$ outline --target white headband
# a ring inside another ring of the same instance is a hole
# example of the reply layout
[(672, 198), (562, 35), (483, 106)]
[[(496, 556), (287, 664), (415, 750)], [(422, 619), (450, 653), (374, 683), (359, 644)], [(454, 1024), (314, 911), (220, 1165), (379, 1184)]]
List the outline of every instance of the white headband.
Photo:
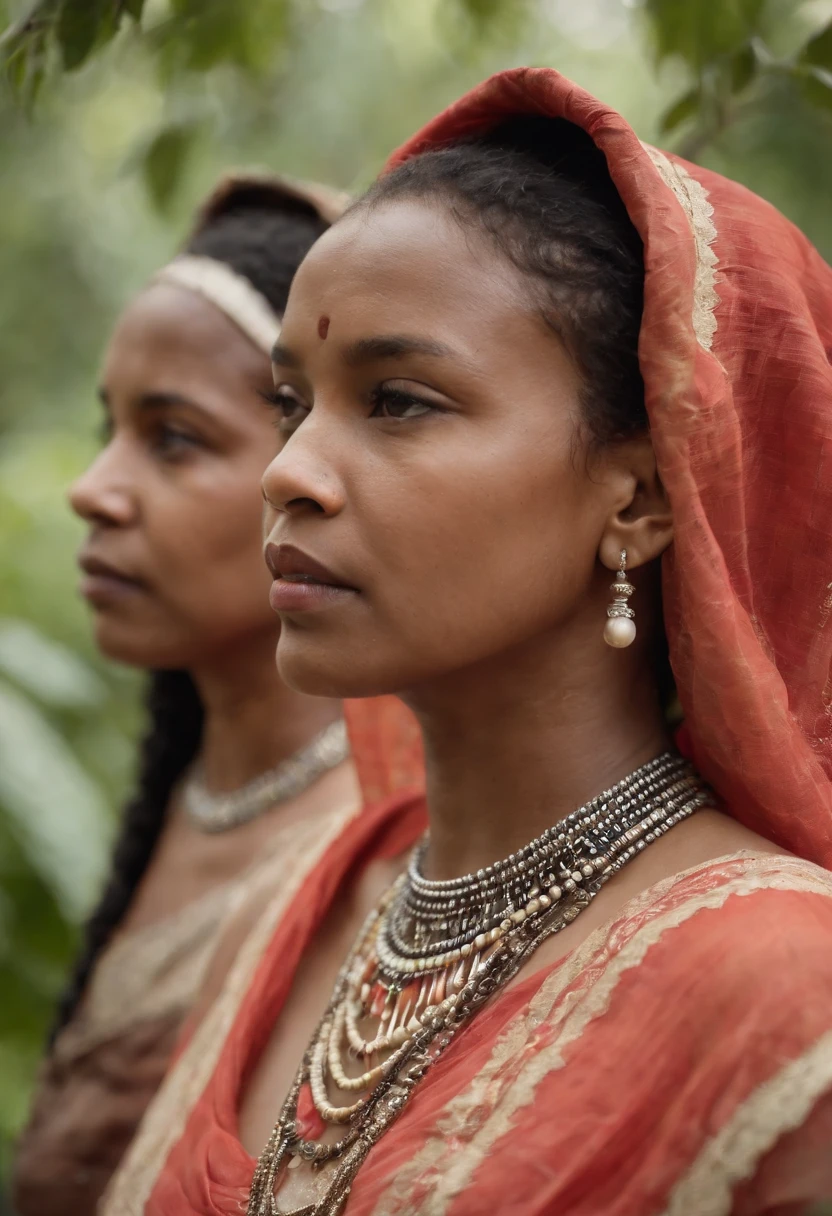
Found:
[(281, 320), (263, 295), (243, 276), (237, 273), (224, 263), (211, 257), (186, 254), (178, 257), (160, 270), (152, 277), (151, 282), (166, 282), (173, 283), (202, 295), (227, 315), (252, 342), (269, 356), (281, 329)]

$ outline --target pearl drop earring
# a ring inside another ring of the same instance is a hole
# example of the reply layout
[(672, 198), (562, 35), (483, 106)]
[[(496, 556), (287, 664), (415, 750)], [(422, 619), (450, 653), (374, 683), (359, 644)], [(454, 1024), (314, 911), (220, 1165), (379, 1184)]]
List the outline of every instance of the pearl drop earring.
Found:
[(635, 614), (628, 601), (636, 589), (626, 578), (626, 549), (620, 551), (620, 565), (611, 588), (613, 599), (607, 610), (607, 620), (604, 630), (604, 640), (611, 646), (617, 648), (627, 648), (636, 638)]

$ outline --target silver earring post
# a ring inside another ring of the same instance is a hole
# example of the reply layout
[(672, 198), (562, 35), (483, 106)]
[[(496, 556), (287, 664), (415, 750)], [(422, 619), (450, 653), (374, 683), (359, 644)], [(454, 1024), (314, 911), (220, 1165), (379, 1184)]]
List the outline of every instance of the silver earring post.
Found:
[(612, 600), (607, 610), (607, 619), (603, 635), (606, 643), (615, 648), (627, 648), (636, 638), (635, 614), (628, 601), (635, 591), (634, 586), (627, 579), (626, 572), (627, 552), (623, 548), (620, 552), (619, 569), (611, 586)]

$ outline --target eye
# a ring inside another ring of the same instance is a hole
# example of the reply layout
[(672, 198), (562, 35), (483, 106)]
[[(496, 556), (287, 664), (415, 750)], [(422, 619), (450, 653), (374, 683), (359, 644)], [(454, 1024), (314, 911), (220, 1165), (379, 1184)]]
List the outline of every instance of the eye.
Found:
[(192, 450), (203, 446), (202, 441), (190, 431), (169, 423), (162, 423), (152, 431), (150, 438), (150, 446), (152, 451), (163, 459), (171, 461), (182, 457)]
[(382, 384), (372, 391), (371, 398), (373, 409), (370, 416), (394, 419), (398, 421), (410, 420), (440, 409), (436, 404), (409, 391), (386, 384)]
[(284, 435), (291, 435), (297, 430), (309, 412), (309, 408), (296, 391), (289, 384), (279, 384), (272, 393), (263, 394), (264, 398), (274, 410), (276, 414), (275, 422), (278, 431)]

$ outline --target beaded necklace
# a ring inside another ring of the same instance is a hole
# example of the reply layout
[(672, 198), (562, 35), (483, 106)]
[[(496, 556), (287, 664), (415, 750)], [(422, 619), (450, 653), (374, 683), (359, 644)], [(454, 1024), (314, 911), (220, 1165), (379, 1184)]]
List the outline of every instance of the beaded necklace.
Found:
[(239, 789), (221, 794), (212, 794), (205, 787), (201, 771), (197, 766), (187, 777), (182, 792), (183, 805), (191, 823), (203, 832), (217, 834), (247, 823), (274, 806), (300, 795), (325, 773), (341, 764), (351, 754), (345, 721), (339, 720), (329, 725), (302, 748), (273, 768), (255, 778)]
[[(368, 1152), (402, 1111), (417, 1085), (458, 1032), (494, 993), (506, 985), (541, 944), (576, 918), (614, 873), (673, 826), (711, 801), (710, 792), (687, 762), (669, 751), (649, 762), (506, 859), (464, 877), (446, 881), (429, 881), (420, 868), (428, 841), (417, 846), (408, 867), (371, 912), (339, 974), (329, 1004), (313, 1036), (279, 1118), (255, 1171), (246, 1216), (280, 1216), (274, 1192), (284, 1169), (304, 1161), (316, 1168), (338, 1161), (320, 1198), (290, 1216), (335, 1216), (343, 1206), (353, 1180)], [(338, 1139), (325, 1144), (321, 1138), (330, 1126), (344, 1128)], [(346, 1096), (337, 1104), (329, 1098), (331, 1088)], [(364, 1069), (357, 1075), (352, 1061)]]

